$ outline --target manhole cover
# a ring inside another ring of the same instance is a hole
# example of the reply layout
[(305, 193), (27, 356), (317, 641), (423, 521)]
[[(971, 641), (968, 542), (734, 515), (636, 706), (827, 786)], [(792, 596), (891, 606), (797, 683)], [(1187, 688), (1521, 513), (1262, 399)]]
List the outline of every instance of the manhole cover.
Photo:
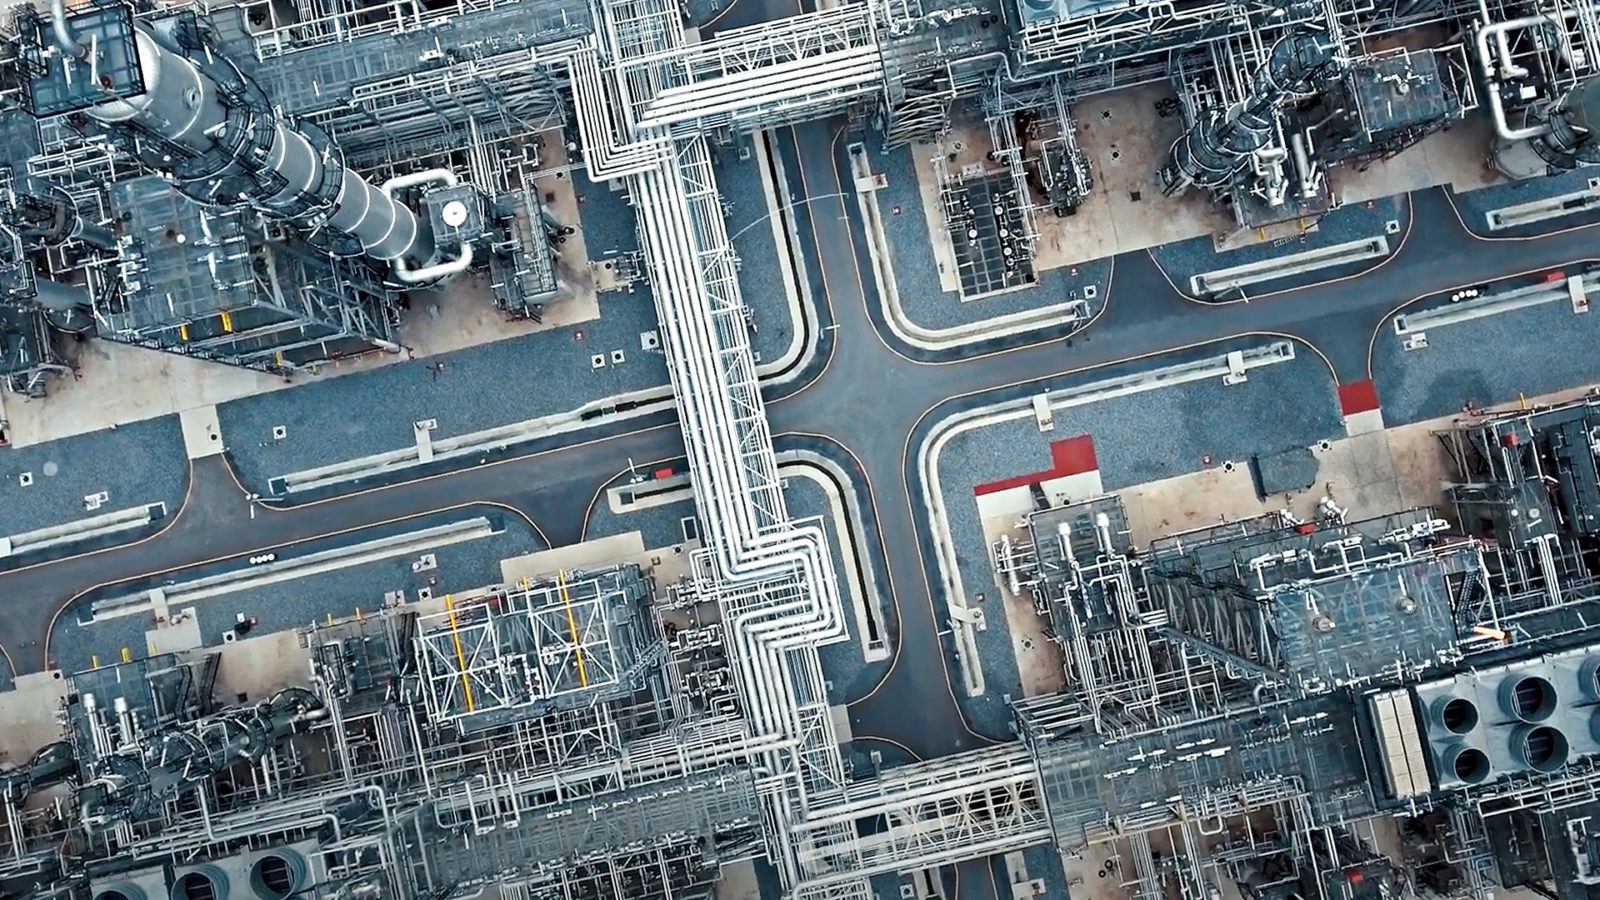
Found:
[(58, 473), (59, 469), (58, 464), (53, 461), (47, 461), (42, 467), (43, 474), (48, 477), (53, 477)]

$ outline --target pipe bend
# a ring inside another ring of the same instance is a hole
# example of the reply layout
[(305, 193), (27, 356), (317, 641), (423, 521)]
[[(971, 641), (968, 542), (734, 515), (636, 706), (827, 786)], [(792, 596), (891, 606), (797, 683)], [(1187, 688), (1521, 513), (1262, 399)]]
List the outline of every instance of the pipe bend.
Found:
[(428, 282), (464, 271), (472, 264), (474, 254), (471, 243), (464, 243), (457, 258), (436, 264), (415, 269), (411, 269), (405, 262), (403, 257), (391, 261), (392, 271), (396, 278), (405, 284), (412, 285)]
[(66, 20), (66, 14), (65, 0), (51, 0), (51, 9), (52, 29), (56, 45), (64, 52), (73, 56), (80, 56), (83, 52), (83, 48), (72, 32)]

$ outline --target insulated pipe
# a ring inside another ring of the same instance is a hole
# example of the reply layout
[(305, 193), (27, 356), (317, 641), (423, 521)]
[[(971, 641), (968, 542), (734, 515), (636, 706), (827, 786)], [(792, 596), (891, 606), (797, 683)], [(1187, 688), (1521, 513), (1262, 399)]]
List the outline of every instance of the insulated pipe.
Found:
[(1560, 29), (1562, 23), (1550, 15), (1536, 15), (1487, 24), (1477, 32), (1476, 41), (1481, 71), (1488, 85), (1487, 93), (1492, 117), (1499, 136), (1506, 140), (1522, 140), (1534, 138), (1550, 133), (1552, 127), (1548, 122), (1511, 129), (1507, 119), (1503, 100), (1498, 89), (1502, 75), (1496, 72), (1494, 61), (1496, 55), (1489, 47), (1489, 38), (1494, 37), (1503, 56), (1501, 62), (1506, 68), (1505, 76), (1516, 77), (1518, 73), (1526, 75), (1526, 70), (1514, 65), (1510, 57), (1508, 34), (1512, 30), (1550, 24)]
[(52, 29), (56, 45), (64, 52), (72, 56), (79, 56), (82, 52), (82, 48), (71, 31), (66, 20), (65, 0), (51, 0)]
[[(395, 259), (392, 272), (398, 280), (407, 284), (421, 284), (461, 272), (470, 267), (473, 257), (473, 249), (471, 243), (461, 244), (457, 258), (414, 269), (402, 259)], [(393, 178), (385, 182), (380, 189), (389, 200), (399, 206), (399, 201), (394, 198), (394, 192), (433, 183), (440, 183), (447, 187), (456, 187), (460, 182), (452, 170), (437, 168)]]
[[(215, 136), (232, 127), (219, 85), (187, 58), (164, 47), (142, 26), (136, 26), (134, 37), (145, 89), (141, 94), (100, 104), (87, 110), (89, 116), (108, 125), (128, 127), (166, 143), (176, 155), (199, 156), (215, 150)], [(379, 260), (427, 263), (433, 255), (432, 238), (414, 213), (353, 171), (344, 168), (337, 196), (327, 211), (326, 225), (355, 238), (366, 252)], [(272, 137), (267, 147), (246, 140), (237, 157), (242, 161), (260, 160), (260, 170), (282, 177), (283, 187), (250, 198), (262, 210), (287, 218), (318, 213), (317, 207), (306, 199), (304, 192), (323, 181), (325, 164), (310, 140), (269, 111), (259, 114), (273, 117)]]
[(838, 632), (843, 620), (835, 582), (820, 560), (827, 560), (825, 538), (815, 526), (762, 534), (737, 471), (737, 438), (731, 433), (733, 418), (728, 388), (717, 363), (719, 356), (715, 322), (698, 272), (685, 264), (697, 258), (696, 243), (686, 226), (693, 214), (677, 174), (656, 169), (639, 177), (641, 194), (661, 201), (640, 203), (647, 237), (664, 243), (651, 257), (663, 271), (664, 301), (685, 301), (662, 310), (684, 419), (692, 467), (708, 501), (707, 520), (714, 537), (710, 543), (724, 577), (735, 583), (752, 583), (798, 570), (802, 583), (814, 587), (816, 595), (772, 608), (740, 611), (730, 630), (745, 665), (737, 667), (754, 720), (776, 724), (782, 733), (793, 733), (798, 723), (791, 719), (796, 706), (792, 685), (775, 671), (782, 662), (771, 655), (787, 646), (811, 645)]
[[(695, 206), (685, 194), (681, 164), (703, 161), (704, 146), (697, 137), (677, 145), (672, 153), (633, 179), (648, 253), (662, 290), (658, 292), (665, 348), (682, 416), (690, 465), (708, 528), (708, 544), (722, 579), (731, 584), (756, 586), (766, 578), (796, 576), (802, 590), (797, 599), (763, 608), (741, 607), (731, 619), (727, 640), (746, 711), (758, 732), (803, 737), (794, 683), (787, 676), (787, 650), (812, 648), (820, 641), (843, 634), (843, 613), (825, 537), (819, 528), (786, 526), (781, 496), (775, 498), (774, 523), (759, 520), (748, 491), (752, 486), (741, 459), (742, 440), (735, 422), (751, 413), (742, 405), (754, 401), (758, 418), (760, 399), (742, 400), (738, 416), (730, 386), (729, 353), (744, 349), (721, 340), (719, 327), (728, 328), (727, 309), (714, 309), (699, 262), (703, 248), (716, 248), (720, 217)], [(777, 766), (781, 761), (774, 751), (773, 770), (796, 788), (798, 797), (786, 790), (774, 796), (774, 815), (791, 822), (806, 805), (807, 778)], [(790, 854), (781, 856), (787, 883), (801, 880)], [(808, 672), (811, 681), (820, 681), (813, 653)]]

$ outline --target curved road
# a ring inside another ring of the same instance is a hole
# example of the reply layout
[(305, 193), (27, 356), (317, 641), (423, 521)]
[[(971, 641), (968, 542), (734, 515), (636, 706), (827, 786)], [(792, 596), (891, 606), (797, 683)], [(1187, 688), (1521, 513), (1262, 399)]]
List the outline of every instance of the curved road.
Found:
[[(969, 728), (953, 699), (939, 599), (931, 596), (926, 529), (913, 517), (907, 467), (916, 459), (909, 440), (919, 425), (980, 402), (987, 391), (1158, 355), (1251, 332), (1294, 336), (1322, 352), (1340, 384), (1367, 378), (1368, 344), (1389, 313), (1415, 298), (1460, 286), (1562, 265), (1591, 256), (1593, 239), (1586, 229), (1520, 242), (1482, 242), (1464, 230), (1441, 190), (1413, 196), (1414, 232), (1391, 260), (1362, 276), (1250, 303), (1202, 304), (1181, 297), (1145, 252), (1123, 255), (1101, 317), (1075, 337), (936, 365), (912, 361), (896, 347), (865, 269), (854, 205), (841, 200), (832, 127), (818, 122), (780, 135), (796, 142), (812, 220), (814, 249), (834, 327), (821, 335), (824, 366), (809, 384), (769, 403), (771, 431), (826, 434), (854, 453), (870, 486), (892, 593), (895, 658), (886, 677), (851, 709), (858, 730), (890, 738), (925, 760), (989, 741)], [(20, 674), (45, 668), (44, 641), (54, 615), (87, 589), (124, 580), (479, 501), (508, 505), (537, 523), (556, 547), (577, 540), (595, 489), (628, 464), (682, 456), (682, 441), (675, 427), (666, 426), (593, 440), (284, 510), (262, 508), (254, 514), (223, 459), (215, 456), (193, 464), (186, 503), (167, 530), (137, 543), (0, 574), (7, 615), (0, 622), (0, 642)], [(850, 230), (832, 226), (843, 216), (852, 220)]]

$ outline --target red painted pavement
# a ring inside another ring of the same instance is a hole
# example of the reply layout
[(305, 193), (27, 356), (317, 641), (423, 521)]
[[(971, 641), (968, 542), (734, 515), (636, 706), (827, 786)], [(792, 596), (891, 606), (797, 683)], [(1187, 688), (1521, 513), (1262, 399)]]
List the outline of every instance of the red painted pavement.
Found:
[(1044, 481), (1094, 471), (1098, 468), (1093, 442), (1088, 434), (1051, 442), (1052, 468), (1042, 471), (975, 486), (973, 492), (978, 496), (1030, 485)]
[(1338, 386), (1338, 394), (1342, 416), (1348, 416), (1363, 412), (1379, 409), (1380, 406), (1373, 381), (1369, 379)]

